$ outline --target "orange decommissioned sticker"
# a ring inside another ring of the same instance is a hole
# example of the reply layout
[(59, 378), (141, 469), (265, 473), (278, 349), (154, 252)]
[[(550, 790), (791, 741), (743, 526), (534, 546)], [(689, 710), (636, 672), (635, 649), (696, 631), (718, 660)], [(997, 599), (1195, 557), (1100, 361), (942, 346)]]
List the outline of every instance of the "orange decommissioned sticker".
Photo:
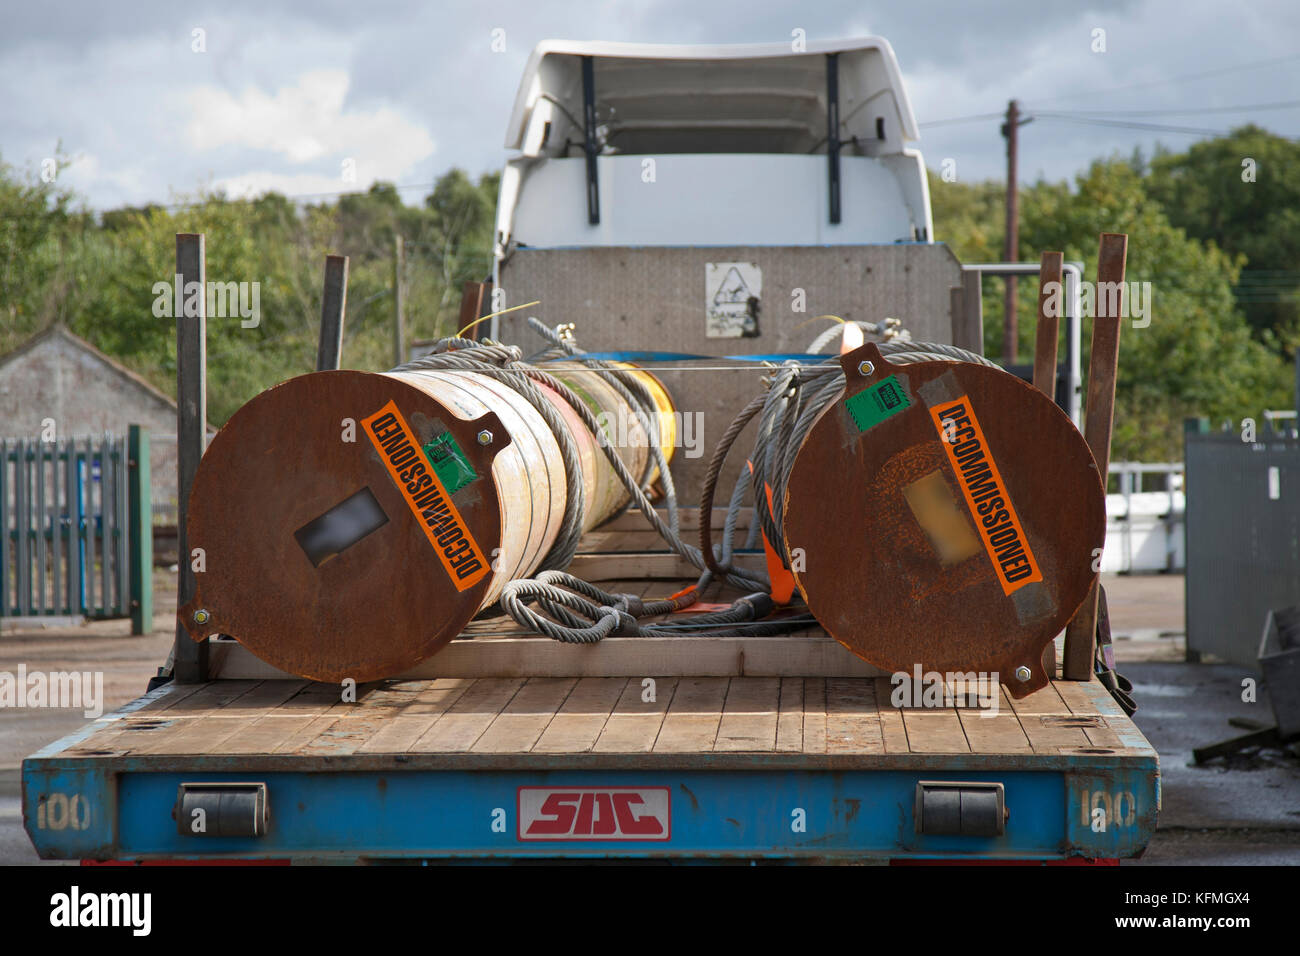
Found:
[(931, 416), (952, 466), (957, 475), (963, 494), (1005, 594), (1009, 595), (1029, 583), (1042, 581), (1042, 575), (967, 395), (930, 408)]
[(458, 591), (464, 591), (478, 583), (488, 572), (489, 566), (438, 476), (426, 459), (417, 440), (392, 400), (386, 406), (362, 421), (362, 425), (371, 440)]

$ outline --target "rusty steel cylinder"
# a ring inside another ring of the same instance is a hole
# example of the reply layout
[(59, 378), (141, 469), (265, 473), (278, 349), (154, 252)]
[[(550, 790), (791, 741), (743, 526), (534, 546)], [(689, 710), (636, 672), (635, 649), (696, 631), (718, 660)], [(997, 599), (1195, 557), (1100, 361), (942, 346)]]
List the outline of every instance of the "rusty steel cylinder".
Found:
[(813, 615), (829, 633), (856, 654), (890, 673), (984, 675), (1018, 698), (1046, 685), (1051, 677), (1041, 663), (1044, 648), (1075, 614), (1098, 576), (1094, 565), (1106, 535), (1104, 492), (1095, 462), (1083, 436), (1050, 398), (1001, 369), (968, 362), (936, 360), (893, 365), (870, 343), (840, 358), (847, 386), (823, 408), (794, 457), (784, 492), (783, 537), (793, 579)]
[[(188, 511), (189, 542), (196, 560), (196, 596), (179, 614), (195, 641), (220, 633), (234, 638), (267, 663), (284, 672), (320, 681), (373, 680), (401, 674), (445, 646), (481, 610), (495, 603), (505, 582), (534, 573), (558, 541), (570, 493), (560, 441), (538, 409), (508, 382), (476, 371), (447, 368), (387, 372), (327, 371), (304, 375), (267, 390), (240, 409), (212, 440), (196, 475)], [(608, 444), (635, 478), (654, 477), (648, 436), (630, 405), (602, 375), (575, 361), (545, 368), (590, 410)], [(593, 435), (558, 391), (534, 381), (576, 450), (582, 485), (581, 530), (593, 529), (623, 508), (631, 497)], [(666, 460), (672, 452), (671, 403), (661, 386), (642, 378), (656, 404), (644, 414), (660, 416), (660, 444)]]

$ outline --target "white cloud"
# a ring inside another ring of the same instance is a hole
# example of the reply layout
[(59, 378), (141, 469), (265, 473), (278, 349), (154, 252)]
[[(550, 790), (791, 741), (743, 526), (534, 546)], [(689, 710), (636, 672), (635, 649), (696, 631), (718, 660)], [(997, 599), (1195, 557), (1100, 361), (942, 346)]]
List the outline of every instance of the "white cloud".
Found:
[[(1016, 96), (1026, 110), (1191, 108), (1295, 99), (1298, 62), (1237, 71), (1239, 66), (1291, 53), (1300, 23), (1300, 7), (1289, 0), (1265, 0), (1249, 5), (1173, 0), (1092, 0), (1082, 8), (1045, 18), (1031, 0), (1003, 0), (976, 14), (960, 1), (871, 6), (866, 14), (860, 0), (827, 0), (799, 6), (772, 0), (703, 4), (695, 0), (650, 0), (637, 4), (502, 0), (495, 4), (425, 4), (404, 0), (378, 19), (369, 7), (339, 0), (295, 0), (274, 6), (261, 0), (200, 0), (186, 7), (150, 0), (129, 7), (68, 0), (58, 18), (16, 7), (11, 29), (0, 31), (0, 88), (19, 91), (0, 101), (0, 151), (5, 161), (30, 170), (61, 141), (65, 152), (94, 157), (59, 174), (99, 208), (159, 201), (216, 184), (233, 193), (272, 188), (295, 194), (367, 188), (373, 181), (427, 182), (454, 165), (476, 174), (502, 165), (502, 132), (531, 46), (547, 36), (653, 42), (787, 42), (794, 26), (816, 40), (874, 31), (890, 40), (898, 54), (919, 123), (1000, 111)], [(1181, 149), (1196, 137), (1041, 119), (1026, 128), (1021, 143), (1021, 178), (1071, 176), (1093, 158), (1160, 141)], [(923, 129), (921, 147), (931, 165), (953, 156), (962, 181), (1003, 175), (1003, 143), (996, 118)], [(1151, 118), (1153, 122), (1227, 128), (1254, 117), (1279, 133), (1294, 135), (1300, 111)], [(1090, 33), (1095, 26), (1107, 29), (1108, 53), (1090, 53)], [(207, 29), (207, 53), (191, 51), (193, 26)], [(508, 31), (506, 53), (492, 52), (492, 29)], [(1186, 83), (1169, 79), (1220, 68), (1230, 71)], [(340, 163), (355, 159), (356, 182), (344, 182)]]
[[(363, 170), (371, 178), (394, 179), (434, 152), (435, 143), (427, 131), (388, 106), (368, 111), (345, 109), (350, 80), (345, 70), (329, 69), (304, 72), (294, 83), (269, 93), (250, 85), (237, 95), (216, 86), (204, 86), (190, 92), (187, 97), (191, 119), (186, 131), (190, 147), (199, 152), (214, 152), (233, 147), (278, 154), (297, 166), (333, 158), (336, 166), (345, 159), (353, 159), (360, 175)], [(226, 181), (298, 178), (280, 174), (249, 172)], [(330, 180), (337, 189), (339, 179)]]

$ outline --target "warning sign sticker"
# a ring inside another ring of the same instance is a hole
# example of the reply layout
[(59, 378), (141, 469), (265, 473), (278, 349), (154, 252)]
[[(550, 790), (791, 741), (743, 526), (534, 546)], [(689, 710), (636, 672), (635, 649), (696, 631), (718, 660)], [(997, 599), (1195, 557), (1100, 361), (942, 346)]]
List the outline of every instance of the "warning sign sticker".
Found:
[(450, 493), (439, 473), (429, 463), (413, 433), (393, 401), (362, 421), (362, 426), (410, 508), (457, 590), (464, 591), (474, 586), (488, 573), (489, 565), (450, 497)]
[(759, 308), (762, 292), (762, 271), (756, 263), (726, 262), (722, 263), (706, 263), (705, 287), (706, 335), (710, 338), (730, 338), (755, 337), (759, 335)]
[(968, 397), (963, 395), (930, 409), (932, 419), (988, 554), (1004, 593), (1009, 595), (1028, 584), (1044, 580), (1040, 570)]

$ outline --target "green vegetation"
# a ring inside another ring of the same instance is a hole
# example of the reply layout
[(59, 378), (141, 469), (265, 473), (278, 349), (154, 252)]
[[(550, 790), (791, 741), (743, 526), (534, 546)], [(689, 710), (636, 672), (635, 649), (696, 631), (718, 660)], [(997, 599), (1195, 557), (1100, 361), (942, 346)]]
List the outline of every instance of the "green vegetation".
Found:
[(406, 332), (408, 341), (454, 333), (462, 283), (488, 275), (497, 178), (493, 173), (474, 183), (459, 169), (443, 175), (421, 207), (405, 206), (392, 185), (377, 184), (365, 193), (344, 195), (337, 202), (301, 207), (274, 193), (252, 201), (231, 201), (215, 193), (173, 206), (115, 210), (98, 217), (74, 209), (73, 196), (52, 186), (20, 178), (12, 168), (0, 165), (0, 355), (58, 321), (173, 395), (175, 390), (174, 320), (154, 316), (155, 283), (174, 279), (176, 232), (205, 232), (208, 282), (260, 282), (260, 324), (244, 329), (239, 316), (208, 319), (209, 418), (219, 425), (250, 398), (271, 385), (314, 368), (325, 254), (338, 253), (351, 257), (343, 358), (346, 367), (375, 369), (392, 367), (394, 239), (399, 233), (405, 241)]
[[(489, 173), (475, 182), (459, 169), (444, 174), (421, 206), (406, 206), (390, 184), (305, 207), (274, 193), (246, 202), (208, 193), (174, 204), (88, 213), (71, 193), (0, 163), (0, 355), (58, 321), (170, 392), (174, 391), (173, 321), (154, 316), (155, 283), (172, 280), (176, 232), (206, 233), (208, 280), (260, 283), (260, 326), (241, 329), (239, 316), (209, 320), (209, 417), (218, 425), (258, 391), (314, 366), (324, 255), (337, 251), (351, 259), (344, 360), (350, 368), (388, 368), (392, 363), (394, 237), (406, 240), (407, 339), (430, 338), (454, 333), (461, 284), (488, 275), (498, 177)], [(1300, 145), (1252, 126), (1176, 153), (1098, 160), (1072, 183), (1040, 182), (1021, 190), (1021, 254), (1029, 260), (1048, 248), (1085, 263), (1086, 277), (1093, 279), (1099, 232), (1127, 232), (1130, 237), (1127, 279), (1153, 286), (1149, 327), (1124, 326), (1113, 459), (1177, 459), (1181, 453), (1181, 421), (1191, 415), (1238, 421), (1293, 404), (1293, 365), (1300, 323)], [(964, 262), (1001, 260), (1004, 197), (1001, 183), (946, 183), (932, 175), (935, 232)], [(1001, 355), (1002, 282), (991, 278), (985, 284), (985, 347), (989, 355)], [(1019, 282), (1020, 360), (1032, 356), (1036, 283)], [(1254, 159), (1254, 182), (1243, 181), (1244, 158)]]
[[(1099, 235), (1103, 231), (1129, 234), (1127, 282), (1151, 282), (1150, 324), (1143, 329), (1123, 324), (1112, 460), (1179, 460), (1184, 417), (1260, 421), (1263, 409), (1293, 407), (1299, 273), (1295, 272), (1300, 254), (1300, 145), (1247, 127), (1226, 138), (1199, 143), (1184, 154), (1160, 153), (1148, 166), (1140, 156), (1097, 161), (1072, 184), (1040, 182), (1021, 190), (1020, 258), (1034, 260), (1042, 250), (1056, 250), (1084, 264), (1085, 279), (1094, 279)], [(947, 242), (961, 261), (1000, 261), (1004, 235), (1003, 186), (999, 183), (946, 183), (931, 175), (936, 239)], [(985, 351), (1000, 357), (1003, 340), (1003, 281), (989, 278), (984, 287)], [(1032, 362), (1037, 282), (1021, 279), (1018, 290), (1019, 361)], [(1256, 182), (1242, 182), (1242, 157), (1256, 158)], [(1085, 377), (1091, 324), (1084, 321)], [(1270, 280), (1266, 292), (1256, 277), (1262, 274)]]

